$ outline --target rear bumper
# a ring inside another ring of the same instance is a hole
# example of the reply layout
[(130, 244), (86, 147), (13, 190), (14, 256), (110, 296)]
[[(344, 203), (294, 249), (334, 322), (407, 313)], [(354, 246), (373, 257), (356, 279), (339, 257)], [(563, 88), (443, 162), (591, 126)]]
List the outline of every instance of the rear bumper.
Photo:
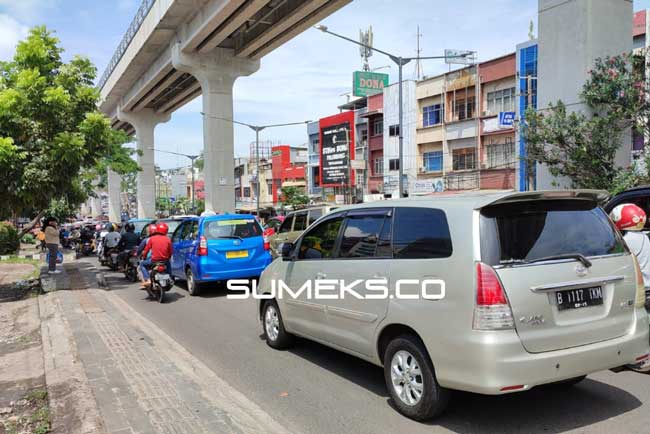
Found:
[(210, 272), (210, 271), (201, 270), (200, 274), (196, 278), (197, 282), (207, 282), (220, 281), (232, 279), (236, 279), (255, 278), (259, 277), (264, 270), (268, 265), (268, 263), (263, 264), (265, 265), (246, 268), (242, 268), (223, 270)]
[[(626, 335), (618, 338), (592, 344), (567, 349), (534, 354), (526, 352), (514, 330), (495, 332), (476, 332), (471, 334), (471, 340), (465, 348), (465, 354), (472, 354), (472, 358), (454, 363), (443, 363), (437, 371), (438, 380), (443, 387), (477, 393), (494, 395), (526, 390), (536, 386), (556, 382), (634, 363), (637, 358), (646, 354), (650, 351), (649, 339), (650, 331), (647, 314), (644, 309), (636, 309), (636, 326)], [(525, 387), (516, 390), (503, 391), (502, 388), (520, 385)]]

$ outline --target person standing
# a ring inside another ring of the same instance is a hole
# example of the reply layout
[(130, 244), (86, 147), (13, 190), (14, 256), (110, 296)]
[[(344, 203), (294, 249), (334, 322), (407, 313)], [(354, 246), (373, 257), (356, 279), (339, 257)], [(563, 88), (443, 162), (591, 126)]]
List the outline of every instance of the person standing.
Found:
[(59, 231), (57, 227), (57, 219), (51, 218), (46, 220), (44, 234), (45, 232), (45, 242), (49, 253), (48, 274), (58, 274), (62, 272), (56, 269), (56, 265), (59, 243)]

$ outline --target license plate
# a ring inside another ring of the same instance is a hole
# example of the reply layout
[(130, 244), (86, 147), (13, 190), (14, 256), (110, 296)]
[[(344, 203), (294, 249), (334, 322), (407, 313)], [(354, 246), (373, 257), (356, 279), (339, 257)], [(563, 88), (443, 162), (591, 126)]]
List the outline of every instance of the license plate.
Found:
[(163, 282), (167, 282), (170, 278), (171, 277), (167, 274), (156, 274), (155, 278), (156, 280), (157, 281), (162, 283)]
[(555, 293), (558, 309), (563, 310), (581, 308), (590, 306), (603, 305), (603, 300), (602, 287), (597, 286), (592, 287), (560, 291)]
[(246, 250), (242, 250), (238, 251), (230, 251), (226, 252), (226, 258), (229, 259), (240, 258), (244, 258), (248, 257), (248, 251)]

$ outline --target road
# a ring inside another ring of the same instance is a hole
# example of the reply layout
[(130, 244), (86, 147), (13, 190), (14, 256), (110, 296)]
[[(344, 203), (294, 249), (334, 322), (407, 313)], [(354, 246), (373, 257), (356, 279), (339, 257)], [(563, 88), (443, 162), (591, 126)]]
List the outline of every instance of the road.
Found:
[(268, 347), (261, 338), (261, 329), (256, 320), (254, 301), (228, 300), (224, 288), (209, 288), (199, 297), (191, 297), (181, 285), (168, 294), (168, 302), (162, 305), (146, 300), (145, 293), (123, 279), (122, 274), (106, 272), (107, 282), (125, 301), (169, 335), (234, 387), (253, 400), (292, 432), (337, 434), (346, 433), (550, 433), (568, 432), (581, 433), (633, 433), (646, 434), (650, 432), (650, 376), (629, 372), (616, 374), (609, 372), (596, 373), (572, 389), (541, 387), (524, 393), (493, 397), (458, 392), (454, 394), (448, 412), (436, 421), (423, 424), (406, 419), (391, 408), (380, 368), (315, 343), (301, 339), (291, 351), (276, 351)]

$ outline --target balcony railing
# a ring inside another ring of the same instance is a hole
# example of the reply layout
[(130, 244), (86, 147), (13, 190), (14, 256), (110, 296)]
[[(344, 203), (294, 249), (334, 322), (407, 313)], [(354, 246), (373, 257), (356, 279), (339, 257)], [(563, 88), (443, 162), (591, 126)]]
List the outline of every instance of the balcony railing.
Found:
[(98, 88), (102, 89), (108, 79), (120, 61), (125, 52), (156, 0), (142, 0), (142, 2), (122, 39), (119, 44), (107, 66), (98, 83)]

